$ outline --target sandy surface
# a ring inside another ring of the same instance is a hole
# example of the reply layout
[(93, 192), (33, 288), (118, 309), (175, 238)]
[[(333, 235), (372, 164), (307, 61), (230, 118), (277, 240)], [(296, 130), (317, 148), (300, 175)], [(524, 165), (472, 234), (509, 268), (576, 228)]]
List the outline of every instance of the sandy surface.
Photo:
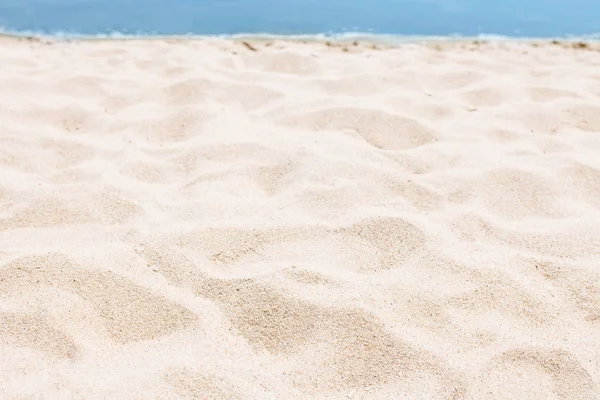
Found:
[(524, 43), (407, 45), (392, 49), (278, 42), (243, 44), (230, 41), (152, 41), (57, 43), (1, 39), (0, 60), (0, 399), (323, 399), (597, 399), (600, 391), (600, 52), (581, 46)]

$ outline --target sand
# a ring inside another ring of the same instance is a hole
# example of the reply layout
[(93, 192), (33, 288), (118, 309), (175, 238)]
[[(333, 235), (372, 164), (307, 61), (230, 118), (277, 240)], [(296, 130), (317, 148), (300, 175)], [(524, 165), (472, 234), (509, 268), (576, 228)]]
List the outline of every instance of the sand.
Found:
[(595, 45), (541, 42), (473, 42), (385, 45), (221, 40), (123, 40), (64, 42), (3, 38), (0, 59), (0, 399), (596, 399), (600, 397), (600, 56)]

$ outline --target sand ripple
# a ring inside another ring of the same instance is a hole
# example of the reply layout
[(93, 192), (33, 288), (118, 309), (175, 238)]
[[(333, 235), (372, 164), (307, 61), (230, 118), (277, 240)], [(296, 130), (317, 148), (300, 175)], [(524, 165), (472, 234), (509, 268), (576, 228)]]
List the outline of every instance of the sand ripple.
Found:
[(222, 40), (108, 41), (62, 43), (1, 39), (6, 51), (0, 56), (0, 265), (0, 398), (322, 399), (598, 399), (600, 391), (600, 123), (598, 74), (599, 52), (592, 45), (464, 42), (391, 47), (360, 43), (235, 42)]

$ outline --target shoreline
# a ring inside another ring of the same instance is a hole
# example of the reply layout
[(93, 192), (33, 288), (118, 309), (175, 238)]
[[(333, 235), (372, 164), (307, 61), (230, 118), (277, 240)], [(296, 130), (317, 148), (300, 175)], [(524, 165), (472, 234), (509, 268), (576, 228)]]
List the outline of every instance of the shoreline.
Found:
[(347, 44), (359, 43), (370, 45), (381, 45), (391, 47), (400, 47), (404, 45), (425, 44), (520, 44), (543, 45), (564, 45), (577, 48), (596, 47), (600, 51), (600, 34), (592, 34), (583, 36), (545, 37), (514, 37), (490, 34), (483, 34), (476, 36), (449, 35), (445, 36), (429, 35), (404, 35), (363, 33), (315, 34), (284, 35), (263, 33), (257, 34), (189, 35), (151, 34), (124, 34), (116, 32), (111, 34), (85, 35), (61, 33), (11, 32), (0, 32), (0, 39), (38, 41), (65, 42), (105, 42), (154, 41), (175, 42), (188, 41), (193, 42), (219, 40), (233, 42), (240, 42), (247, 41), (255, 43), (263, 43), (277, 41), (291, 43), (316, 44), (322, 43)]

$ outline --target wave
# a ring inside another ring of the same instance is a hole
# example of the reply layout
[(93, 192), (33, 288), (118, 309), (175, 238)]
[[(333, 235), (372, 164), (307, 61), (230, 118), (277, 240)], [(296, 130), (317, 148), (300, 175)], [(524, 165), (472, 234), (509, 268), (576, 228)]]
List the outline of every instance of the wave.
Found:
[(191, 33), (187, 34), (162, 34), (154, 32), (135, 32), (135, 33), (115, 31), (108, 33), (86, 34), (64, 31), (54, 31), (50, 32), (25, 30), (11, 30), (0, 27), (0, 36), (19, 38), (34, 38), (64, 41), (77, 40), (151, 40), (174, 39), (188, 39), (193, 40), (214, 39), (251, 40), (265, 41), (272, 40), (312, 41), (330, 41), (341, 42), (352, 41), (371, 42), (385, 44), (394, 44), (411, 43), (427, 41), (447, 41), (480, 40), (497, 42), (504, 41), (548, 41), (552, 40), (575, 41), (584, 41), (593, 42), (600, 41), (600, 33), (581, 35), (567, 35), (552, 37), (534, 37), (510, 36), (487, 33), (482, 33), (475, 36), (469, 36), (458, 33), (446, 35), (407, 35), (366, 32), (348, 32), (336, 33), (330, 32), (315, 34), (289, 34), (256, 33), (238, 34), (203, 35)]

